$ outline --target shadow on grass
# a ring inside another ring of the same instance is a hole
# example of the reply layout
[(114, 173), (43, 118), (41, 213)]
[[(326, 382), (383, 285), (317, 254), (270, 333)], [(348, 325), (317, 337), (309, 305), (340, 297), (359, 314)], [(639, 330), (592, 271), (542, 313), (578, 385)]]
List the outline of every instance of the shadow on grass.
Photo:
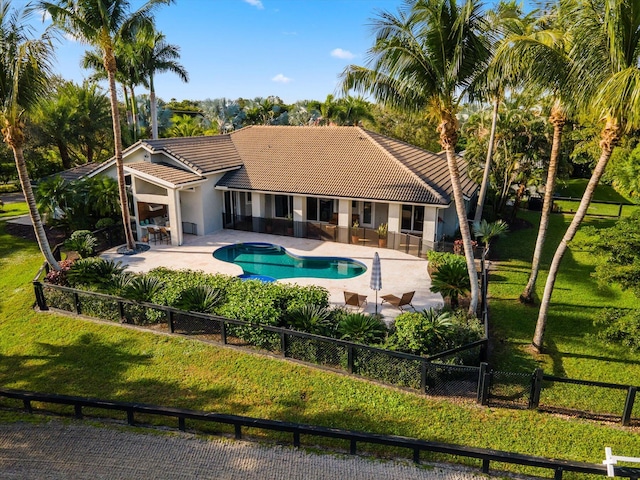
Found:
[[(54, 345), (47, 343), (36, 343), (30, 355), (0, 355), (0, 376), (3, 380), (3, 384), (13, 388), (48, 393), (54, 393), (113, 400), (157, 404), (168, 398), (172, 399), (171, 406), (200, 409), (206, 405), (211, 406), (212, 400), (217, 405), (229, 405), (228, 398), (234, 391), (232, 387), (213, 386), (209, 388), (185, 386), (174, 380), (163, 381), (155, 378), (145, 378), (135, 371), (140, 365), (147, 369), (151, 362), (152, 354), (130, 353), (136, 346), (134, 341), (126, 340), (111, 342), (96, 334), (88, 333), (80, 336), (74, 343), (65, 345)], [(234, 410), (241, 410), (241, 406), (230, 404)]]

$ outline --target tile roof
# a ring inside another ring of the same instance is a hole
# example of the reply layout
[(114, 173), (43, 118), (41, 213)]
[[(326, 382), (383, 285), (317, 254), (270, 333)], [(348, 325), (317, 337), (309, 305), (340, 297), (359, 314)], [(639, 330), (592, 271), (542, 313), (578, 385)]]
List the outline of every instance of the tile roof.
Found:
[(204, 177), (192, 173), (163, 163), (138, 162), (134, 163), (125, 164), (125, 169), (129, 169), (152, 176), (167, 183), (178, 186), (200, 180), (204, 180)]
[(74, 181), (83, 178), (89, 174), (102, 164), (98, 162), (92, 162), (73, 167), (67, 170), (45, 177), (48, 178), (56, 176), (60, 176), (63, 180), (68, 181)]
[[(448, 196), (453, 195), (446, 155), (444, 151), (436, 154), (401, 141), (372, 132), (366, 131), (370, 136), (391, 155), (418, 175), (423, 181), (442, 194)], [(460, 174), (463, 194), (468, 197), (472, 196), (477, 189), (477, 185), (467, 174), (467, 163), (463, 156), (457, 154), (457, 163)]]
[(358, 127), (304, 127), (282, 126), (251, 126), (233, 132), (230, 136), (244, 164), (241, 169), (228, 172), (217, 184), (231, 188), (319, 196), (357, 198), (375, 200), (448, 205), (451, 201), (448, 183), (443, 184), (430, 178), (430, 174), (440, 174), (447, 167), (443, 157), (362, 129)]
[(168, 138), (153, 140), (148, 139), (141, 142), (150, 148), (154, 153), (161, 152), (177, 159), (198, 173), (203, 174), (240, 167), (243, 163), (228, 134), (212, 136)]

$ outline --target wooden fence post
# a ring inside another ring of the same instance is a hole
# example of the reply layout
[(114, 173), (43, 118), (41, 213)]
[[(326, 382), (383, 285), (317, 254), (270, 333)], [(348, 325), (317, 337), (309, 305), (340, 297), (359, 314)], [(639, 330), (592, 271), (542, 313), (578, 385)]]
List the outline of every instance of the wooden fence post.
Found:
[(629, 387), (627, 396), (622, 416), (622, 426), (628, 426), (630, 422), (634, 404), (637, 389), (638, 388), (634, 386)]
[(542, 384), (544, 373), (542, 369), (539, 368), (534, 371), (531, 381), (531, 386), (529, 404), (529, 408), (532, 409), (538, 408), (541, 394)]

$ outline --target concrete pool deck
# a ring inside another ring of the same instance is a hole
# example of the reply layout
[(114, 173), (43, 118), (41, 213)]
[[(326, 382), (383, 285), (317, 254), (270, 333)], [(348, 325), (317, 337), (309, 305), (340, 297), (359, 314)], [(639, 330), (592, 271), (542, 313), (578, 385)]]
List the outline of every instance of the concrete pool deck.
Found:
[(417, 311), (431, 307), (440, 307), (444, 304), (441, 295), (430, 291), (431, 280), (427, 272), (427, 261), (404, 253), (389, 249), (369, 247), (299, 238), (230, 230), (225, 230), (206, 236), (197, 236), (185, 235), (185, 243), (180, 246), (152, 244), (147, 252), (131, 256), (117, 254), (115, 249), (108, 250), (101, 256), (128, 264), (128, 271), (142, 273), (161, 266), (173, 269), (201, 270), (207, 273), (218, 273), (236, 276), (243, 273), (241, 267), (215, 259), (212, 254), (215, 249), (229, 244), (245, 242), (267, 242), (282, 246), (293, 254), (307, 256), (335, 256), (348, 257), (364, 263), (368, 270), (362, 275), (349, 279), (341, 279), (299, 278), (279, 281), (301, 285), (317, 285), (329, 290), (330, 302), (333, 306), (344, 306), (344, 291), (349, 291), (368, 296), (365, 312), (374, 314), (376, 307), (376, 292), (369, 287), (374, 252), (378, 252), (381, 260), (382, 288), (378, 293), (378, 312), (382, 314), (387, 322), (399, 315), (400, 310), (386, 303), (381, 305), (380, 296), (388, 294), (401, 295), (405, 292), (416, 291), (412, 303)]

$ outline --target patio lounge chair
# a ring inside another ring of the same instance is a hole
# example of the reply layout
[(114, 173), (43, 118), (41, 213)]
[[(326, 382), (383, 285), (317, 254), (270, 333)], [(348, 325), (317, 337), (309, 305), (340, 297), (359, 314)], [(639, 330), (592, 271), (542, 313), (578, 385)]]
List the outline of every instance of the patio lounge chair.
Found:
[(382, 303), (386, 302), (395, 307), (396, 307), (402, 311), (404, 311), (402, 307), (408, 305), (415, 310), (416, 310), (411, 303), (412, 300), (415, 293), (415, 291), (405, 293), (400, 297), (390, 294), (382, 296)]
[(366, 301), (367, 296), (356, 294), (358, 293), (344, 291), (345, 305), (350, 306), (354, 306), (360, 308), (364, 308)]

